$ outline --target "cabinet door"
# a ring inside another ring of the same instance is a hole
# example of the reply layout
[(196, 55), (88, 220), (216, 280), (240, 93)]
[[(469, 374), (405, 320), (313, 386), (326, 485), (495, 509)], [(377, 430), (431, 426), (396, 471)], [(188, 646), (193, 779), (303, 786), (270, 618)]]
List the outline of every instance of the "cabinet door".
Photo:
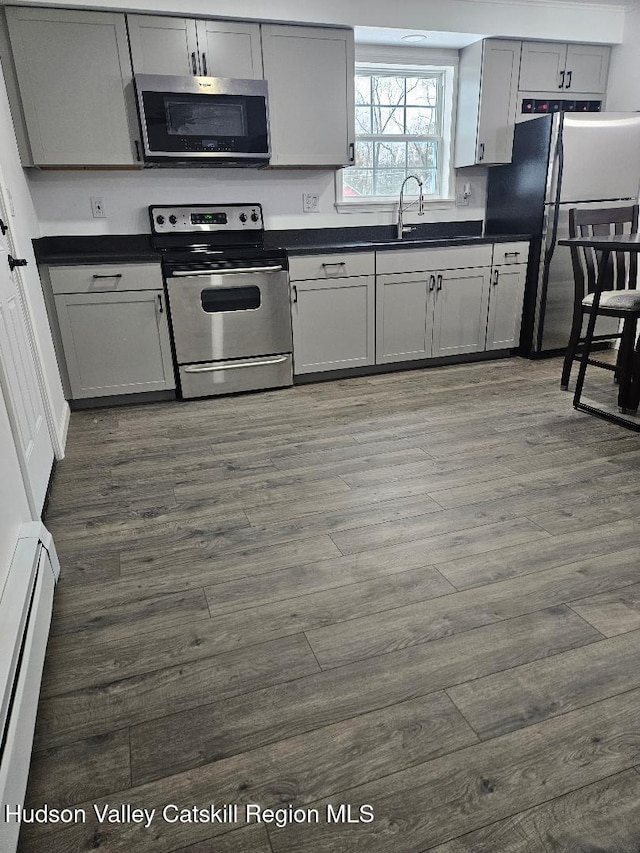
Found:
[(529, 42), (525, 41), (522, 45), (522, 54), (518, 89), (523, 91), (540, 92), (550, 92), (563, 88), (567, 51), (567, 44), (540, 42)]
[(158, 291), (143, 292), (63, 294), (55, 297), (56, 308), (73, 399), (98, 397), (131, 393), (172, 389), (175, 383), (163, 293)]
[(124, 15), (99, 12), (70, 11), (57, 9), (8, 7), (7, 17), (12, 48), (27, 128), (35, 165), (47, 166), (90, 165), (127, 166), (135, 163), (124, 90), (131, 77), (131, 71)]
[(201, 20), (196, 22), (200, 73), (205, 76), (226, 77), (245, 79), (262, 79), (263, 75), (259, 24), (207, 20)]
[(134, 74), (184, 75), (198, 74), (197, 55), (196, 21), (189, 19), (147, 15), (127, 15), (127, 22)]
[(374, 306), (375, 280), (374, 275), (350, 278), (297, 282), (292, 285), (292, 311), (294, 359), (294, 375), (369, 365), (374, 364)]
[(353, 34), (351, 30), (309, 27), (262, 25), (264, 77), (268, 81), (272, 151), (271, 166), (342, 166), (352, 163), (354, 134), (354, 57)]
[(593, 45), (579, 45), (569, 44), (567, 50), (566, 70), (565, 79), (565, 89), (573, 93), (605, 93), (606, 89), (610, 50), (609, 46)]
[(484, 351), (487, 321), (488, 296), (490, 271), (487, 267), (438, 273), (436, 279), (432, 353), (433, 357)]
[(484, 43), (480, 98), (480, 105), (478, 113), (477, 156), (476, 162), (487, 164), (507, 163), (511, 161), (517, 100), (521, 42), (504, 40), (488, 40)]
[(526, 264), (494, 268), (491, 280), (486, 341), (486, 350), (513, 348), (518, 347), (522, 317), (526, 272)]
[(432, 342), (432, 317), (433, 309), (432, 290), (435, 286), (435, 273), (420, 273), (377, 276), (376, 290), (376, 364), (382, 364), (428, 358), (431, 354)]

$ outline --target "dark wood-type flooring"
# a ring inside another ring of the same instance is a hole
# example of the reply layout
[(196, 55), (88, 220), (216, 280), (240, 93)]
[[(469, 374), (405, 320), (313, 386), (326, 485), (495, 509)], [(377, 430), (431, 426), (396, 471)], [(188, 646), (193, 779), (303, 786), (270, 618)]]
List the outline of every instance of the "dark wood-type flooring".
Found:
[[(67, 456), (56, 473), (48, 517), (62, 563), (40, 702), (27, 804), (86, 808), (87, 823), (22, 827), (20, 853), (410, 853), (638, 852), (640, 840), (640, 435), (572, 410), (570, 395), (559, 390), (560, 362), (515, 359), (351, 379), (231, 398), (83, 412), (72, 415)], [(272, 826), (199, 823), (98, 824), (91, 806), (129, 804), (142, 808), (206, 805), (212, 802), (324, 808), (327, 803), (372, 804), (374, 823)]]

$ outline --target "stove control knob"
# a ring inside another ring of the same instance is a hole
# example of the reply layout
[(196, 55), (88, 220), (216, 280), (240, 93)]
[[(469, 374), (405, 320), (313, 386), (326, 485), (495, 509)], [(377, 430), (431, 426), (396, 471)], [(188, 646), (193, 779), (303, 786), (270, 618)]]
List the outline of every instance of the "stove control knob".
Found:
[(169, 222), (173, 225), (175, 225), (177, 223), (177, 219), (175, 215), (173, 215), (173, 214), (169, 216)]
[(256, 211), (254, 210), (251, 215), (251, 221), (255, 223), (259, 221), (259, 217)]
[(247, 216), (244, 212), (239, 215), (240, 222), (245, 223), (247, 220)]
[(165, 221), (165, 220), (164, 216), (160, 215), (159, 214), (156, 218), (156, 223), (159, 225), (163, 225)]

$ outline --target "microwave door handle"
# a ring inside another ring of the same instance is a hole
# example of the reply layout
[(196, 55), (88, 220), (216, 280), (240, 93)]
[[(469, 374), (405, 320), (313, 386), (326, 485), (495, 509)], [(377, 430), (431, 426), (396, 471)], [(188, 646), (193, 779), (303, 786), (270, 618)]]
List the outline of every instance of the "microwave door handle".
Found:
[(215, 276), (226, 276), (239, 274), (256, 273), (275, 273), (283, 270), (282, 265), (274, 265), (274, 266), (242, 268), (219, 270), (185, 271), (178, 271), (171, 273), (172, 277), (181, 277), (188, 278), (192, 277)]

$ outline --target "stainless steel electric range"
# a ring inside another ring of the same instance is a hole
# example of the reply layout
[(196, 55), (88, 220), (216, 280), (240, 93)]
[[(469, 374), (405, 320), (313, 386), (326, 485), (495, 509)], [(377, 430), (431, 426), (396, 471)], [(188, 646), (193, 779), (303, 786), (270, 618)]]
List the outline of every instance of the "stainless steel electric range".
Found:
[(149, 208), (153, 245), (162, 250), (162, 266), (168, 301), (176, 364), (182, 398), (201, 397), (292, 385), (292, 335), (287, 257), (283, 250), (265, 248), (262, 209), (258, 203), (225, 205), (153, 206)]

